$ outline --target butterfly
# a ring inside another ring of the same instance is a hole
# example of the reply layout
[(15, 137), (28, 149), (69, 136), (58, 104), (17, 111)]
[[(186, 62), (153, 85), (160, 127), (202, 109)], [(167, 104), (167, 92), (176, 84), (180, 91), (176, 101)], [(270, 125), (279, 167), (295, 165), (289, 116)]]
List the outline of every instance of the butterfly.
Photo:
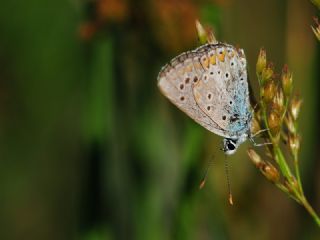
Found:
[(250, 106), (246, 59), (243, 49), (238, 49), (231, 45), (225, 43), (213, 42), (201, 46), (194, 50), (185, 52), (176, 57), (163, 67), (159, 73), (157, 81), (159, 88), (163, 95), (195, 121), (209, 131), (223, 137), (223, 146), (222, 150), (229, 155), (235, 153), (239, 145), (251, 137), (252, 110)]

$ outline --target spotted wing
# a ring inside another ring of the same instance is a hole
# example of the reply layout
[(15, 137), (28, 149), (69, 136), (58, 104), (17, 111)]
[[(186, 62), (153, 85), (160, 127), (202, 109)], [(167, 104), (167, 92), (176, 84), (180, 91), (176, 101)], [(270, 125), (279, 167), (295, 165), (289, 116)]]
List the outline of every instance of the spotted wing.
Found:
[(194, 86), (193, 91), (196, 102), (203, 112), (211, 118), (219, 127), (225, 131), (227, 137), (238, 137), (245, 132), (247, 132), (249, 127), (249, 123), (251, 119), (246, 65), (246, 60), (242, 50), (237, 50), (232, 46), (224, 44), (211, 46), (211, 50), (203, 52), (200, 58), (200, 62), (205, 70), (199, 82)]
[(205, 128), (210, 131), (221, 136), (225, 136), (224, 130), (219, 127), (209, 116), (208, 114), (201, 109), (197, 103), (194, 98), (193, 88), (199, 81), (205, 71), (202, 66), (199, 60), (200, 51), (191, 51), (182, 54), (172, 60), (170, 63), (163, 67), (159, 74), (158, 79), (158, 86), (163, 94), (165, 96), (175, 105), (184, 112), (190, 117)]

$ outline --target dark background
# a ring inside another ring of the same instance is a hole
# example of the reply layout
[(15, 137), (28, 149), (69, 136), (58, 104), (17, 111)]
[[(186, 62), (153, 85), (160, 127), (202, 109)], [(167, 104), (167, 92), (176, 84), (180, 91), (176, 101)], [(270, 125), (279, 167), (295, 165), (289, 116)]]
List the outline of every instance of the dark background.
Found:
[[(206, 26), (211, 26), (218, 40), (243, 47), (247, 56), (251, 84), (256, 88), (255, 65), (260, 47), (264, 47), (279, 72), (285, 62), (293, 72), (296, 91), (304, 98), (300, 121), (300, 129), (303, 136), (301, 158), (302, 178), (307, 197), (318, 213), (320, 212), (319, 104), (319, 45), (310, 27), (317, 12), (310, 2), (298, 0), (287, 1), (183, 0), (106, 0), (6, 1), (0, 2), (0, 239), (78, 239), (82, 240), (127, 239), (320, 239), (319, 230), (305, 210), (278, 190), (264, 178), (245, 155), (249, 143), (243, 144), (235, 155), (227, 158), (231, 165), (230, 174), (235, 206), (228, 205), (223, 153), (219, 150), (221, 139), (197, 125), (162, 96), (156, 86), (157, 75), (162, 65), (181, 52), (194, 48), (199, 45), (194, 23), (197, 18)], [(215, 159), (205, 188), (199, 192), (198, 187), (204, 171), (213, 154)]]

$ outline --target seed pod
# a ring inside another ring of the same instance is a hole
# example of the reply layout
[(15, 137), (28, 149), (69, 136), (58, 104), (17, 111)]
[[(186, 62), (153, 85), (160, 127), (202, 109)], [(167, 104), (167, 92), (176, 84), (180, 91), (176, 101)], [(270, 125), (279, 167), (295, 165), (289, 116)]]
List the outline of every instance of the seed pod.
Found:
[(283, 93), (281, 89), (279, 89), (273, 99), (273, 102), (274, 106), (277, 106), (277, 111), (282, 112), (284, 107), (284, 97)]
[(251, 148), (250, 147), (247, 151), (249, 157), (256, 167), (260, 169), (265, 163), (264, 162), (261, 158), (256, 152), (256, 151)]
[(294, 121), (296, 121), (298, 117), (301, 107), (302, 103), (302, 99), (299, 99), (296, 95), (291, 101), (290, 108), (290, 112), (292, 116)]
[(273, 81), (268, 81), (263, 87), (263, 93), (262, 91), (263, 97), (263, 99), (266, 104), (272, 101), (273, 97), (274, 98), (277, 91), (277, 88), (274, 81), (272, 80)]
[(271, 163), (263, 161), (259, 155), (252, 149), (251, 148), (247, 150), (249, 157), (252, 161), (254, 164), (268, 180), (274, 183), (275, 183), (279, 182), (280, 176), (279, 172)]
[(289, 135), (288, 141), (290, 150), (293, 155), (297, 155), (299, 151), (300, 147), (300, 137), (297, 135), (291, 135), (290, 137)]
[(265, 49), (261, 48), (259, 54), (256, 66), (256, 72), (258, 76), (262, 76), (261, 75), (263, 71), (266, 67), (266, 53)]
[(253, 117), (251, 127), (251, 132), (254, 133), (258, 132), (261, 128), (260, 127), (259, 121), (258, 121), (257, 117)]
[(285, 121), (286, 126), (289, 132), (289, 133), (294, 134), (296, 133), (296, 129), (295, 124), (292, 117), (293, 116), (287, 115), (284, 121)]
[(319, 22), (317, 18), (313, 19), (315, 20), (316, 26), (315, 28), (311, 26), (312, 29), (315, 35), (320, 42), (320, 26)]
[(274, 183), (275, 183), (279, 182), (280, 176), (279, 172), (271, 163), (267, 162), (263, 169), (260, 169), (264, 176), (270, 181)]
[(205, 44), (206, 43), (208, 39), (206, 38), (208, 38), (206, 30), (204, 28), (201, 23), (197, 20), (196, 21), (196, 27), (198, 35), (199, 40), (201, 44)]
[(272, 77), (274, 73), (272, 64), (268, 64), (268, 66), (262, 70), (261, 79), (261, 84), (263, 85), (272, 78)]
[(267, 120), (268, 122), (268, 126), (272, 135), (275, 136), (277, 136), (280, 132), (281, 121), (279, 113), (276, 111), (271, 111), (269, 115), (268, 116)]
[[(270, 103), (270, 108), (272, 112), (276, 112), (279, 116), (279, 121), (283, 120), (281, 118), (284, 113), (285, 109), (284, 100), (284, 96), (282, 90), (283, 89), (279, 89), (276, 94), (272, 100), (271, 105)], [(279, 124), (281, 124), (280, 122)]]
[(293, 83), (292, 85), (292, 74), (288, 71), (288, 67), (286, 64), (283, 68), (281, 78), (282, 86), (285, 96), (288, 97), (291, 95)]

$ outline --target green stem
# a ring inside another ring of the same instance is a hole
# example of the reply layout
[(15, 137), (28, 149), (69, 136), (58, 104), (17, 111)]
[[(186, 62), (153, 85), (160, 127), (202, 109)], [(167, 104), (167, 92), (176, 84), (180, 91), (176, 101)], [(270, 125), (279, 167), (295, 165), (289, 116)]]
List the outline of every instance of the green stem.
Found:
[[(273, 144), (272, 146), (273, 153), (276, 163), (277, 163), (282, 174), (286, 179), (287, 186), (283, 185), (280, 183), (276, 183), (277, 187), (304, 207), (314, 220), (316, 224), (320, 227), (320, 219), (314, 210), (305, 197), (302, 186), (299, 167), (298, 160), (298, 154), (294, 153), (293, 157), (294, 163), (294, 167), (295, 175), (293, 175), (291, 170), (288, 165), (281, 149), (279, 145), (279, 140), (278, 136), (273, 136), (269, 130), (268, 132), (269, 138)], [(262, 112), (262, 116), (265, 126), (269, 129), (267, 114), (267, 108), (264, 102), (260, 100), (260, 104)], [(282, 125), (284, 119), (286, 114), (289, 102), (287, 97), (284, 106), (284, 111), (280, 119), (280, 125)], [(262, 81), (261, 77), (257, 74), (259, 80), (260, 88), (262, 90)], [(261, 91), (260, 91), (260, 96), (262, 96)]]
[(301, 203), (309, 213), (312, 217), (318, 226), (320, 227), (320, 219), (318, 215), (316, 213), (312, 207), (303, 195), (300, 200), (301, 202)]
[(301, 179), (299, 167), (298, 161), (297, 154), (294, 154), (293, 158), (294, 162), (295, 172), (299, 187), (300, 192), (303, 194), (304, 194), (303, 191)]
[(290, 181), (290, 180), (293, 176), (291, 171), (285, 160), (285, 159), (279, 146), (277, 145), (276, 144), (273, 148), (275, 157), (275, 159), (280, 168), (281, 171), (286, 178)]
[(314, 220), (319, 227), (320, 227), (320, 219), (319, 217), (314, 210), (305, 197), (303, 191), (298, 163), (297, 158), (297, 156), (294, 156), (295, 170), (296, 175), (299, 189), (296, 188), (294, 183), (292, 183), (292, 178), (293, 176), (290, 169), (287, 164), (281, 150), (278, 146), (274, 146), (274, 153), (275, 157), (280, 169), (283, 174), (288, 180), (288, 182), (291, 186), (291, 190), (294, 192), (291, 195), (288, 191), (284, 191), (283, 187), (279, 189), (285, 192), (290, 194), (293, 199), (300, 203), (308, 212)]
[(289, 197), (296, 201), (297, 203), (302, 204), (299, 199), (294, 196), (294, 195), (290, 193), (288, 189), (283, 185), (281, 183), (277, 183), (276, 186), (282, 191), (288, 195), (288, 197)]

